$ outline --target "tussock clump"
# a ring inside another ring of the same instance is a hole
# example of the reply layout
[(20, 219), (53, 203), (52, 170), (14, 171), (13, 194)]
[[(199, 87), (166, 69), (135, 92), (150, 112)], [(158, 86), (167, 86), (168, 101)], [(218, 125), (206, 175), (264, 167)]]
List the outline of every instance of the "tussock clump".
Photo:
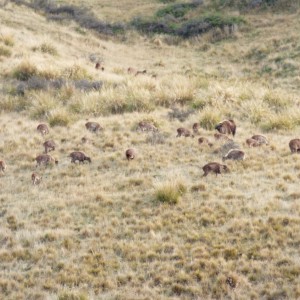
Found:
[(38, 70), (36, 66), (28, 61), (24, 61), (14, 69), (12, 73), (13, 78), (15, 78), (22, 81), (26, 81), (31, 77), (38, 74)]
[(240, 107), (243, 119), (250, 120), (252, 124), (260, 124), (265, 118), (269, 116), (270, 112), (270, 108), (263, 101), (257, 100), (250, 100), (242, 103)]
[(211, 107), (206, 107), (202, 112), (200, 116), (200, 120), (199, 123), (201, 127), (207, 130), (213, 130), (218, 123), (220, 122), (221, 118), (221, 114)]
[(6, 57), (10, 57), (12, 53), (10, 49), (4, 46), (0, 45), (0, 57), (2, 56)]
[(57, 56), (58, 55), (58, 51), (57, 51), (56, 47), (55, 47), (49, 43), (44, 42), (44, 44), (43, 42), (40, 46), (36, 47), (33, 47), (32, 50), (35, 51), (39, 51), (43, 53), (47, 53), (53, 56)]
[(82, 80), (91, 79), (91, 77), (88, 73), (86, 69), (76, 64), (63, 70), (62, 74), (64, 78), (76, 80)]
[(50, 126), (52, 127), (57, 126), (68, 126), (71, 122), (72, 124), (73, 119), (69, 112), (68, 112), (64, 109), (58, 109), (60, 110), (51, 111), (48, 117), (48, 121)]
[(5, 45), (11, 47), (13, 47), (15, 43), (14, 41), (14, 37), (12, 35), (8, 34), (0, 34), (0, 42), (1, 42)]
[(287, 130), (291, 130), (295, 128), (299, 122), (299, 118), (291, 116), (290, 114), (281, 114), (279, 115), (275, 114), (270, 116), (269, 117), (261, 126), (262, 130), (267, 131)]
[(176, 204), (180, 201), (181, 197), (185, 192), (186, 194), (187, 189), (184, 183), (178, 181), (176, 182), (172, 182), (164, 183), (159, 185), (155, 192), (155, 200), (161, 203), (170, 204)]

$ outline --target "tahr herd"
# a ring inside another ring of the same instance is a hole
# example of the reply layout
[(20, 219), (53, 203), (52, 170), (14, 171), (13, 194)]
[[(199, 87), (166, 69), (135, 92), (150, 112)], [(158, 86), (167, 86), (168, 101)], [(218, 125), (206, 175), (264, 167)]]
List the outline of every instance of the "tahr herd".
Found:
[[(222, 121), (215, 126), (216, 133), (214, 135), (214, 140), (228, 142), (233, 142), (230, 136), (234, 137), (236, 133), (236, 123), (231, 119)], [(56, 143), (52, 140), (47, 140), (42, 144), (45, 150), (43, 154), (38, 155), (35, 159), (37, 168), (41, 166), (46, 166), (50, 164), (58, 164), (58, 160), (47, 153), (56, 150)], [(224, 164), (216, 162), (210, 162), (202, 167), (204, 172), (203, 176), (206, 176), (210, 173), (218, 174), (230, 172), (229, 168)], [(182, 127), (178, 128), (176, 137), (195, 137), (195, 135), (199, 135), (200, 123), (194, 123), (191, 130)], [(249, 148), (254, 147), (259, 147), (263, 145), (268, 145), (269, 143), (266, 137), (262, 135), (254, 135), (246, 140), (245, 143)], [(230, 149), (222, 158), (223, 163), (227, 160), (236, 160), (234, 161), (244, 160), (246, 156), (244, 151), (237, 149)], [(73, 151), (69, 156), (71, 159), (71, 163), (84, 163), (85, 161), (91, 163), (93, 160), (84, 153), (80, 151)], [(147, 121), (138, 122), (137, 131), (146, 132), (157, 132), (158, 128), (151, 122)], [(85, 125), (86, 129), (93, 133), (103, 130), (103, 127), (97, 122), (87, 122)], [(289, 146), (291, 153), (295, 153), (300, 152), (300, 139), (296, 138), (289, 141)], [(49, 127), (45, 124), (39, 124), (36, 129), (43, 136), (49, 134)], [(136, 150), (131, 148), (125, 151), (125, 157), (128, 161), (133, 160), (136, 156)], [(213, 144), (207, 137), (198, 137), (198, 144), (202, 146), (206, 145), (212, 148)], [(33, 185), (38, 185), (42, 180), (43, 177), (34, 172), (31, 177)], [(0, 171), (3, 175), (7, 167), (4, 160), (0, 160)], [(82, 138), (83, 143), (86, 138)]]

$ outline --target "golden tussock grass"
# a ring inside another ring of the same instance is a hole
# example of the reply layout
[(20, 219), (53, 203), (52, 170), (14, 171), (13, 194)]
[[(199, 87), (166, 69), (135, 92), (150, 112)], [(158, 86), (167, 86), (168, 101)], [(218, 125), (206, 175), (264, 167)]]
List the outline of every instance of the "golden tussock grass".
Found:
[[(0, 65), (3, 72), (0, 78), (0, 159), (6, 162), (6, 173), (0, 173), (0, 298), (7, 299), (285, 299), (300, 298), (299, 274), (299, 201), (300, 155), (291, 153), (288, 144), (292, 138), (299, 138), (299, 102), (297, 77), (285, 63), (298, 65), (297, 52), (299, 32), (298, 15), (248, 15), (249, 25), (233, 39), (209, 43), (207, 37), (168, 45), (163, 36), (143, 37), (135, 33), (126, 33), (133, 38), (123, 42), (114, 39), (102, 38), (87, 30), (82, 34), (77, 25), (49, 22), (42, 16), (30, 10), (9, 3), (5, 9), (0, 9), (0, 45), (12, 51), (9, 57), (1, 56)], [(214, 126), (225, 118), (233, 118), (238, 125), (234, 143), (247, 153), (244, 162), (225, 161), (231, 173), (203, 176), (202, 167), (209, 162), (221, 162), (225, 142), (214, 140)], [(59, 161), (57, 165), (36, 167), (35, 157), (44, 152), (43, 141), (53, 139), (58, 146), (50, 154)], [(148, 7), (150, 13), (163, 4), (146, 1), (128, 1), (119, 4), (119, 8), (133, 8), (125, 19)], [(253, 135), (264, 133), (271, 144), (255, 148), (247, 148), (245, 140)], [(176, 138), (178, 127), (191, 129), (194, 122), (200, 122), (199, 136)], [(93, 160), (90, 164), (72, 164), (69, 155), (72, 151), (82, 151)], [(153, 122), (160, 131), (154, 133), (137, 131), (137, 123), (147, 120)], [(105, 0), (102, 16), (117, 18), (121, 10)], [(93, 134), (85, 129), (86, 121), (98, 121), (104, 129)], [(49, 125), (49, 134), (43, 137), (35, 128), (43, 121)], [(60, 78), (67, 82), (60, 88), (49, 88), (44, 84)], [(30, 83), (42, 88), (22, 90), (19, 84), (28, 85), (34, 76), (45, 80)], [(102, 82), (100, 89), (79, 89), (78, 80), (84, 88), (91, 82)], [(31, 175), (34, 171), (43, 178), (39, 185), (32, 185)], [(127, 162), (125, 150), (134, 147), (136, 158)], [(128, 66), (140, 71), (147, 69), (147, 73), (136, 76), (127, 73)], [(198, 145), (200, 135), (213, 142), (212, 147)], [(103, 63), (105, 70), (95, 70), (95, 58)], [(293, 29), (289, 36), (283, 22)], [(162, 39), (162, 43), (153, 42), (154, 38)], [(263, 68), (267, 64), (273, 69)]]

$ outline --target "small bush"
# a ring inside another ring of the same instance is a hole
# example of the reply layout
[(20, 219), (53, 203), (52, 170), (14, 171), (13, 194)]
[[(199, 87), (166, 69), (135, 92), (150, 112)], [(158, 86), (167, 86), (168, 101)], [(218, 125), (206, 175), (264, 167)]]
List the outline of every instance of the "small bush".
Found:
[(173, 205), (178, 203), (181, 197), (187, 190), (186, 186), (179, 182), (175, 182), (177, 183), (170, 183), (164, 184), (157, 189), (155, 193), (155, 200), (161, 203), (164, 203)]
[(4, 47), (0, 45), (0, 56), (10, 57), (11, 55), (11, 50), (6, 47)]
[(15, 78), (22, 81), (26, 81), (31, 77), (38, 74), (38, 70), (36, 66), (27, 61), (24, 61), (18, 66), (14, 69), (12, 74), (13, 78)]
[(33, 92), (31, 96), (30, 114), (31, 118), (36, 119), (43, 119), (47, 118), (50, 114), (51, 111), (57, 107), (57, 102), (53, 97), (51, 94), (43, 92)]

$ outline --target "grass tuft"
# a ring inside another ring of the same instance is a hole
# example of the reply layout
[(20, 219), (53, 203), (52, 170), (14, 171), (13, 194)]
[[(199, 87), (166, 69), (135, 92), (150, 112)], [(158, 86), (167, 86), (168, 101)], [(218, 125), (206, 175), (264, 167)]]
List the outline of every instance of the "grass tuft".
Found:
[(0, 45), (0, 57), (2, 56), (6, 57), (10, 57), (12, 53), (10, 49), (4, 46)]
[(14, 69), (12, 73), (13, 78), (15, 78), (22, 81), (26, 81), (31, 77), (38, 74), (38, 70), (36, 66), (28, 61), (24, 61)]
[(155, 200), (161, 203), (169, 204), (171, 205), (178, 204), (183, 194), (186, 193), (187, 189), (184, 183), (180, 182), (169, 182), (160, 185), (155, 192)]

